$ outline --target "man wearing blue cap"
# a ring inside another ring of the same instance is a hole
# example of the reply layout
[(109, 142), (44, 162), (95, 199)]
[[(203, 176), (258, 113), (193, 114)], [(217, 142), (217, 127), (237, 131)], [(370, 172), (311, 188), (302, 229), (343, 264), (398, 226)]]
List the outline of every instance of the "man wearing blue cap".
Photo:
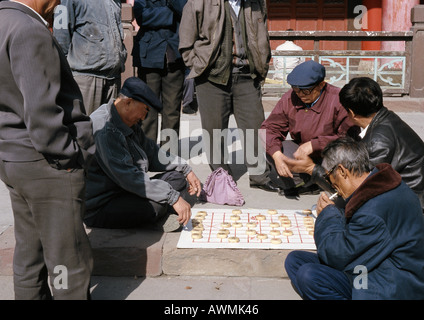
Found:
[[(282, 179), (286, 195), (317, 194), (320, 189), (315, 185), (308, 185), (310, 176), (306, 174), (293, 174), (286, 162), (288, 158), (296, 158), (302, 156), (309, 156), (316, 162), (321, 163), (321, 152), (329, 142), (347, 134), (349, 128), (356, 128), (349, 119), (346, 111), (339, 102), (339, 95), (340, 89), (325, 82), (326, 71), (324, 66), (312, 60), (309, 60), (297, 66), (287, 77), (287, 81), (292, 87), (279, 101), (269, 116), (263, 123), (261, 128), (266, 130), (266, 149), (268, 156), (272, 157), (272, 161), (278, 174)], [(289, 132), (292, 140), (285, 141)]]
[[(117, 228), (134, 228), (146, 226), (165, 232), (171, 232), (179, 229), (181, 224), (187, 224), (191, 216), (191, 206), (181, 195), (187, 188), (187, 181), (189, 196), (200, 195), (201, 184), (189, 165), (183, 159), (166, 153), (160, 149), (154, 141), (146, 137), (141, 127), (141, 121), (145, 119), (151, 107), (160, 112), (162, 108), (161, 102), (145, 82), (135, 76), (126, 80), (117, 99), (101, 106), (91, 115), (96, 146), (95, 158), (88, 171), (87, 178), (87, 193), (85, 224), (90, 227)], [(152, 177), (148, 175), (149, 171), (160, 173)]]

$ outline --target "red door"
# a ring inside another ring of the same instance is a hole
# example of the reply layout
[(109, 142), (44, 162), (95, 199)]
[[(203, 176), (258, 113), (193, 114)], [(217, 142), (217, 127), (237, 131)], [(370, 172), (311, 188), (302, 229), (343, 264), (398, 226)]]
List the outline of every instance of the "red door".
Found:
[[(296, 31), (315, 31), (317, 30), (330, 31), (336, 30), (341, 31), (347, 31), (347, 0), (267, 0), (268, 10), (268, 22), (270, 31), (284, 31), (288, 29), (292, 29)], [(321, 43), (320, 50), (346, 50), (348, 44), (343, 41), (325, 41)], [(313, 50), (313, 41), (303, 41), (299, 40), (295, 42), (305, 50)], [(273, 50), (280, 44), (278, 41), (271, 41), (271, 46)]]

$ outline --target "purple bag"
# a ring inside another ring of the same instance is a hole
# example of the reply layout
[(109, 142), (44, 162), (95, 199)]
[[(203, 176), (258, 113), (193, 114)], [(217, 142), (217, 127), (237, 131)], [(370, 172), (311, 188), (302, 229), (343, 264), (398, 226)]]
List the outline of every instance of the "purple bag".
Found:
[(210, 174), (207, 178), (200, 195), (200, 200), (204, 202), (208, 202), (222, 205), (241, 206), (245, 203), (243, 196), (237, 186), (235, 182), (225, 169), (221, 168), (218, 168)]

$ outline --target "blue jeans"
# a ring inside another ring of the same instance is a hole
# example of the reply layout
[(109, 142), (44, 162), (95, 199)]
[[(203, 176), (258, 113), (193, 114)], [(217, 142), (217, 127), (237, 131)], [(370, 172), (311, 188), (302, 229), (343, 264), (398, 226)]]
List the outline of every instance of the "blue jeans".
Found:
[(302, 251), (292, 251), (287, 257), (285, 261), (285, 267), (289, 277), (291, 280), (293, 285), (301, 297), (306, 300), (352, 300), (352, 286), (350, 281), (346, 274), (323, 264), (319, 260), (318, 255), (314, 253)]

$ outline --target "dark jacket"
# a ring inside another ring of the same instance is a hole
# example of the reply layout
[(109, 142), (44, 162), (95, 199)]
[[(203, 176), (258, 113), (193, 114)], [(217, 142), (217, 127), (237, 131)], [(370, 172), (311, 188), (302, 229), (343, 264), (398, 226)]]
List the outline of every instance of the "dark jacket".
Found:
[(121, 0), (61, 0), (62, 10), (59, 8), (56, 12), (57, 19), (66, 19), (61, 16), (66, 15), (68, 19), (68, 24), (64, 26), (60, 23), (61, 21), (55, 22), (54, 31), (54, 35), (58, 41), (62, 48), (74, 73), (81, 74), (86, 74), (103, 78), (111, 79), (120, 77), (125, 68), (125, 63), (127, 56), (127, 52), (123, 42), (124, 38), (123, 27), (121, 21)]
[(381, 163), (389, 163), (400, 174), (407, 185), (416, 192), (422, 194), (424, 191), (424, 142), (411, 127), (404, 122), (398, 115), (384, 107), (375, 115), (369, 126), (366, 134), (363, 140), (366, 144), (369, 152), (371, 162), (375, 165)]
[(347, 201), (346, 210), (341, 210), (334, 206), (327, 206), (317, 218), (315, 226), (315, 239), (318, 256), (323, 264), (346, 273), (352, 280), (352, 298), (364, 300), (379, 299), (424, 299), (424, 220), (418, 199), (402, 180), (399, 174), (388, 164), (380, 164), (351, 196)]
[(148, 139), (139, 125), (135, 125), (131, 128), (124, 124), (112, 101), (101, 106), (89, 116), (93, 119), (93, 128), (96, 145), (96, 153), (87, 174), (86, 201), (86, 207), (89, 212), (87, 218), (95, 214), (96, 210), (104, 206), (112, 198), (126, 191), (159, 203), (172, 205), (178, 200), (179, 192), (173, 189), (170, 184), (162, 180), (150, 178), (149, 172), (156, 172), (175, 171), (182, 172), (185, 176), (191, 171), (191, 167), (181, 158), (167, 154), (152, 140)]
[(164, 69), (165, 65), (167, 47), (175, 55), (172, 59), (176, 61), (182, 57), (178, 51), (179, 39), (179, 27), (184, 6), (188, 0), (134, 0), (134, 16), (140, 28), (135, 39), (134, 47), (132, 53), (134, 61), (134, 66), (139, 67)]
[(7, 161), (36, 161), (44, 158), (54, 167), (59, 169), (66, 168), (84, 167), (95, 151), (92, 124), (89, 117), (85, 113), (80, 90), (73, 76), (65, 56), (49, 30), (40, 17), (32, 10), (19, 3), (6, 1), (0, 3), (0, 138), (0, 159)]
[[(411, 127), (402, 120), (398, 115), (384, 107), (375, 115), (368, 128), (365, 136), (363, 139), (367, 147), (372, 164), (389, 163), (401, 176), (404, 182), (417, 194), (420, 199), (422, 207), (424, 208), (424, 142)], [(314, 181), (321, 185), (323, 180), (324, 170), (317, 165), (314, 170), (312, 177)]]

